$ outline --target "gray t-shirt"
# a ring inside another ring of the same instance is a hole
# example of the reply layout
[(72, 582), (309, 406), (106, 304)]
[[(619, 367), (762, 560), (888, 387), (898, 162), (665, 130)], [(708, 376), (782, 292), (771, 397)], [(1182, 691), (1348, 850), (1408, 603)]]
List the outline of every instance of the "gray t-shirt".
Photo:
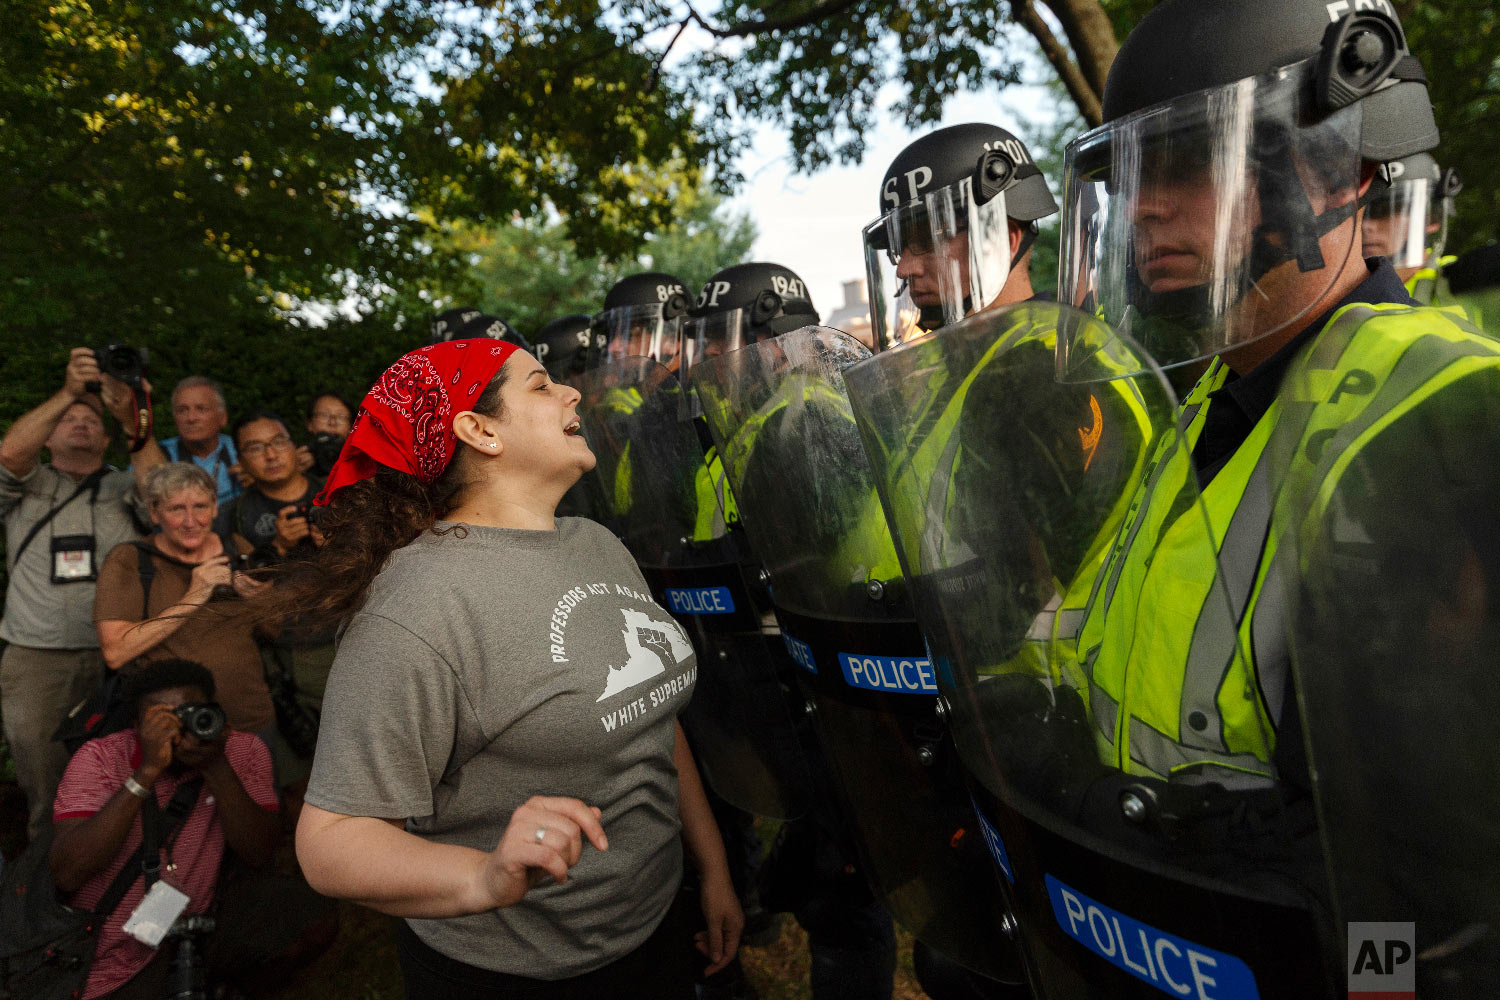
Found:
[(33, 538), (17, 562), (15, 555), (19, 544), (47, 512), (74, 494), (80, 482), (46, 464), (39, 464), (20, 479), (0, 465), (0, 516), (4, 521), (10, 575), (0, 625), (0, 639), (21, 646), (45, 649), (98, 649), (99, 641), (93, 618), (96, 583), (85, 580), (53, 584), (53, 540), (74, 536), (91, 536), (94, 540), (94, 569), (96, 574), (109, 552), (119, 544), (141, 537), (138, 519), (144, 524), (146, 513), (137, 496), (131, 471), (110, 470), (101, 478), (96, 500), (88, 490), (73, 499)]
[(555, 980), (597, 969), (636, 948), (656, 929), (678, 888), (682, 868), (673, 723), (690, 698), (697, 671), (691, 644), (671, 617), (653, 601), (636, 565), (621, 543), (602, 526), (582, 518), (561, 518), (552, 533), (467, 526), (447, 534), (426, 533), (391, 556), (341, 640), (326, 691), (318, 746), (306, 802), (342, 814), (407, 819), (407, 829), (433, 841), (492, 850), (517, 807), (534, 795), (570, 796), (601, 809), (611, 848), (603, 853), (588, 845), (564, 885), (545, 881), (514, 907), (459, 918), (409, 921), (417, 936), (441, 953), (484, 969)]

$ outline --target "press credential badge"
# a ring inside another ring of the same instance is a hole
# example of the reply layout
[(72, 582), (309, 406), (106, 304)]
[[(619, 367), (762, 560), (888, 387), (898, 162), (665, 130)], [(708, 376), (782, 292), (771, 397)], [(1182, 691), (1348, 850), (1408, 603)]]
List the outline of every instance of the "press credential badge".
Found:
[(158, 881), (151, 888), (123, 926), (123, 931), (152, 948), (158, 947), (172, 926), (190, 901), (188, 896), (164, 881)]

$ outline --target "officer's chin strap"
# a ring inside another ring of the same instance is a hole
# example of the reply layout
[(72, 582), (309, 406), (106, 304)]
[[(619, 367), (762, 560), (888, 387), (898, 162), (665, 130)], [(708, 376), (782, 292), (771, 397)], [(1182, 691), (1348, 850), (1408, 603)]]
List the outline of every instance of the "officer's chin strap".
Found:
[(1013, 256), (1010, 265), (1010, 271), (1013, 272), (1038, 238), (1039, 230), (1037, 223), (1033, 221), (1024, 228), (1022, 238), (1017, 250)]
[[(1026, 226), (1017, 250), (1012, 256), (1007, 273), (1007, 281), (1038, 238), (1039, 232), (1037, 223), (1033, 222)], [(942, 305), (919, 307), (918, 327), (925, 332), (930, 332), (947, 325)], [(961, 315), (967, 317), (974, 311), (972, 296), (966, 296), (963, 302)]]
[[(1366, 191), (1351, 202), (1315, 214), (1304, 188), (1298, 187), (1303, 196), (1285, 219), (1264, 222), (1255, 229), (1250, 260), (1251, 281), (1258, 283), (1271, 269), (1289, 260), (1296, 260), (1300, 271), (1305, 273), (1323, 268), (1327, 265), (1320, 246), (1321, 237), (1353, 218), (1375, 198), (1387, 190), (1388, 185), (1372, 180)], [(1279, 245), (1269, 237), (1273, 233), (1283, 236), (1287, 245)]]
[[(944, 326), (946, 322), (944, 311), (941, 305), (919, 306), (917, 326), (925, 332), (930, 332)], [(965, 302), (966, 312), (968, 305), (967, 298)]]
[[(1373, 183), (1367, 191), (1353, 202), (1330, 209), (1319, 215), (1314, 214), (1304, 192), (1302, 205), (1290, 211), (1287, 219), (1262, 223), (1254, 232), (1249, 264), (1249, 278), (1256, 285), (1273, 268), (1294, 259), (1303, 273), (1327, 266), (1319, 243), (1321, 237), (1350, 219), (1380, 193)], [(1211, 286), (1206, 284), (1159, 293), (1151, 293), (1135, 277), (1133, 281), (1139, 288), (1133, 303), (1143, 317), (1180, 328), (1186, 333), (1206, 327), (1210, 320)], [(1144, 344), (1151, 337), (1138, 333), (1136, 338)]]

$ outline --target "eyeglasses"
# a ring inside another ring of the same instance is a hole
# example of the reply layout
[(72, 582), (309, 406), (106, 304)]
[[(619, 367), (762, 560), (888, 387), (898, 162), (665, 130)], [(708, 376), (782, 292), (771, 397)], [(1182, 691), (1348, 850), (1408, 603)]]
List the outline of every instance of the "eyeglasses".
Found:
[(280, 435), (265, 442), (253, 442), (245, 444), (239, 449), (242, 456), (257, 457), (268, 449), (284, 450), (292, 447), (293, 441), (286, 435)]

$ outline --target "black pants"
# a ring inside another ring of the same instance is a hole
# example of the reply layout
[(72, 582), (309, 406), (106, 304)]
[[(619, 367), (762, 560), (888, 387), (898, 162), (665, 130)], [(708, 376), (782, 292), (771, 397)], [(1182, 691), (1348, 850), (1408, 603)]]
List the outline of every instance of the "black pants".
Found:
[(681, 908), (675, 903), (654, 933), (634, 951), (597, 970), (564, 980), (541, 980), (474, 967), (440, 953), (420, 940), (404, 920), (397, 920), (396, 948), (408, 1000), (614, 1000), (691, 1000), (694, 996), (694, 970), (691, 938)]

